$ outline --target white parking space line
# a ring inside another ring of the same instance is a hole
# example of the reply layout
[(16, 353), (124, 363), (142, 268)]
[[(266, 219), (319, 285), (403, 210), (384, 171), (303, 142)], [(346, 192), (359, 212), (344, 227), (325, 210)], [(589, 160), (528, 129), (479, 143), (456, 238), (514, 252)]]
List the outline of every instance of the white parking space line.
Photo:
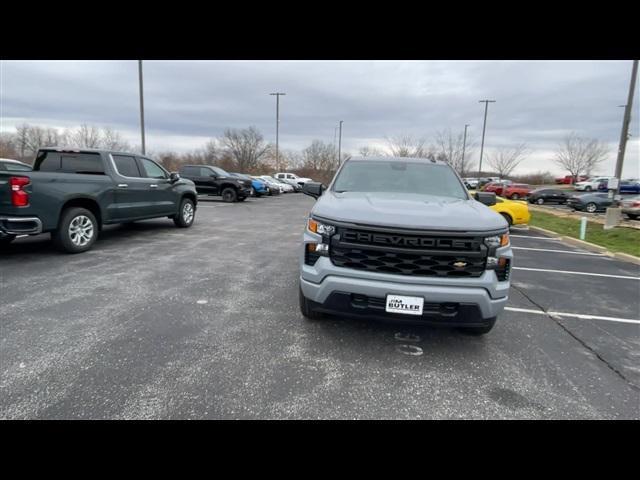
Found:
[(599, 320), (623, 323), (640, 324), (640, 320), (601, 316), (594, 315), (570, 313), (550, 311), (545, 312), (545, 311), (533, 309), (528, 309), (512, 307), (505, 307), (505, 310), (509, 311), (535, 314), (542, 315), (546, 315), (562, 317), (569, 317), (587, 320)]
[(584, 272), (569, 271), (548, 269), (544, 269), (523, 267), (513, 267), (513, 271), (514, 270), (534, 271), (567, 274), (582, 275), (588, 276), (592, 276), (612, 278), (616, 278), (634, 280), (640, 280), (640, 277), (618, 275), (604, 274)]
[(527, 235), (516, 235), (510, 234), (511, 239), (512, 238), (528, 238), (540, 240), (560, 240), (560, 237), (542, 237)]
[(596, 253), (582, 252), (554, 249), (531, 248), (527, 247), (512, 247), (513, 250), (520, 250), (537, 251), (544, 252), (563, 253), (579, 255), (600, 256), (607, 256), (606, 254)]

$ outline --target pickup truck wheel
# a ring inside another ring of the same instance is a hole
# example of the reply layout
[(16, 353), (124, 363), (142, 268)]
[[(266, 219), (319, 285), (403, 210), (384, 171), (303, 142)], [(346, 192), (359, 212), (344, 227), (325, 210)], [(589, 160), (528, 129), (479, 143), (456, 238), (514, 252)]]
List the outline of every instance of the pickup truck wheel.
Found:
[(0, 233), (0, 245), (5, 245), (11, 243), (16, 237), (16, 235), (14, 235), (4, 234)]
[(51, 235), (54, 244), (58, 249), (67, 253), (80, 253), (89, 250), (96, 240), (98, 233), (98, 225), (94, 215), (87, 209), (76, 207), (72, 207), (63, 211), (58, 228)]
[(185, 198), (181, 201), (178, 214), (173, 218), (174, 224), (179, 228), (186, 228), (190, 227), (193, 223), (195, 218), (195, 209), (193, 201), (187, 198)]
[(236, 192), (233, 188), (229, 187), (223, 190), (221, 195), (223, 200), (224, 201), (228, 203), (232, 203), (237, 201), (237, 194)]
[(494, 326), (496, 322), (497, 317), (494, 317), (486, 320), (487, 324), (481, 327), (471, 327), (461, 328), (462, 332), (467, 334), (477, 336), (486, 334), (490, 332)]
[(299, 288), (299, 300), (300, 310), (303, 316), (311, 320), (317, 320), (322, 318), (322, 314), (314, 310), (311, 305), (310, 302), (304, 295), (301, 288)]

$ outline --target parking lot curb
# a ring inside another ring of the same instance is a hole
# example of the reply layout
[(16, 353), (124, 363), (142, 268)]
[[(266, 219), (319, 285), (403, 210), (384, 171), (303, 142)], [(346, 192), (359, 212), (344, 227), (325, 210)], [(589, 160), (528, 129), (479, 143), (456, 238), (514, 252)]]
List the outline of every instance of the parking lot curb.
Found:
[(556, 232), (539, 227), (533, 226), (529, 226), (530, 229), (537, 232), (557, 237), (568, 244), (582, 248), (591, 251), (599, 253), (603, 253), (611, 257), (638, 265), (640, 265), (640, 258), (628, 254), (617, 252), (610, 252), (604, 247), (592, 243), (566, 236), (561, 235)]

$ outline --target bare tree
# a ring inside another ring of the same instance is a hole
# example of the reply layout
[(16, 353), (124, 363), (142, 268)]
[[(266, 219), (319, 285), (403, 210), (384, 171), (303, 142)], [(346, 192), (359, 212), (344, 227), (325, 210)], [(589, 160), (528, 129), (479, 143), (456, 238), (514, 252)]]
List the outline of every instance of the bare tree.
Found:
[(222, 144), (232, 156), (241, 172), (246, 172), (255, 168), (262, 157), (266, 154), (269, 149), (269, 145), (265, 143), (263, 135), (256, 128), (252, 126), (246, 129), (226, 129), (221, 140)]
[(436, 132), (435, 139), (436, 158), (446, 162), (462, 176), (463, 176), (472, 169), (473, 163), (471, 159), (475, 142), (472, 138), (468, 136), (465, 146), (464, 132), (452, 133), (451, 129), (441, 130)]
[(5, 158), (16, 159), (19, 155), (17, 147), (17, 139), (16, 135), (8, 132), (2, 132), (0, 135), (0, 158)]
[(509, 147), (497, 149), (494, 153), (487, 156), (487, 162), (498, 174), (501, 178), (508, 177), (526, 157), (529, 153), (526, 144), (523, 143), (514, 147)]
[(401, 157), (413, 157), (430, 158), (433, 154), (432, 150), (426, 146), (426, 140), (423, 138), (416, 138), (410, 135), (400, 135), (393, 137), (385, 137), (390, 152), (392, 156)]
[(386, 154), (380, 149), (375, 147), (365, 146), (364, 146), (359, 149), (359, 155), (364, 157), (371, 156), (383, 156)]
[(310, 146), (304, 149), (302, 152), (303, 167), (318, 171), (332, 171), (338, 168), (339, 163), (337, 157), (337, 152), (334, 145), (317, 140), (313, 140)]
[(96, 126), (90, 126), (86, 124), (83, 124), (76, 129), (65, 132), (67, 136), (67, 140), (71, 146), (74, 146), (80, 148), (99, 148), (101, 144), (101, 132)]
[(127, 151), (131, 150), (130, 144), (125, 140), (120, 133), (114, 130), (110, 127), (104, 127), (101, 133), (101, 137), (99, 141), (100, 146), (105, 149), (117, 151)]
[(559, 145), (554, 158), (554, 162), (561, 167), (566, 170), (576, 179), (582, 174), (590, 175), (599, 164), (604, 161), (609, 151), (606, 145), (600, 142), (596, 139), (591, 139), (578, 136), (574, 131), (564, 138), (561, 144)]

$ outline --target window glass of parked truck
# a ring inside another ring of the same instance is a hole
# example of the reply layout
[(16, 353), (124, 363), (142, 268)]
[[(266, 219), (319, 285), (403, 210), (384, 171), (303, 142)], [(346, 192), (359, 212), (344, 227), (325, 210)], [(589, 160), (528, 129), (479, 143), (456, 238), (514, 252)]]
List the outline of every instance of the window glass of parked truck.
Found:
[(356, 162), (347, 162), (340, 171), (333, 186), (333, 190), (339, 193), (352, 191), (363, 192), (376, 192), (424, 194), (465, 200), (469, 199), (468, 192), (450, 167), (446, 165), (441, 165), (422, 162), (398, 161), (381, 162), (377, 161), (360, 161)]

